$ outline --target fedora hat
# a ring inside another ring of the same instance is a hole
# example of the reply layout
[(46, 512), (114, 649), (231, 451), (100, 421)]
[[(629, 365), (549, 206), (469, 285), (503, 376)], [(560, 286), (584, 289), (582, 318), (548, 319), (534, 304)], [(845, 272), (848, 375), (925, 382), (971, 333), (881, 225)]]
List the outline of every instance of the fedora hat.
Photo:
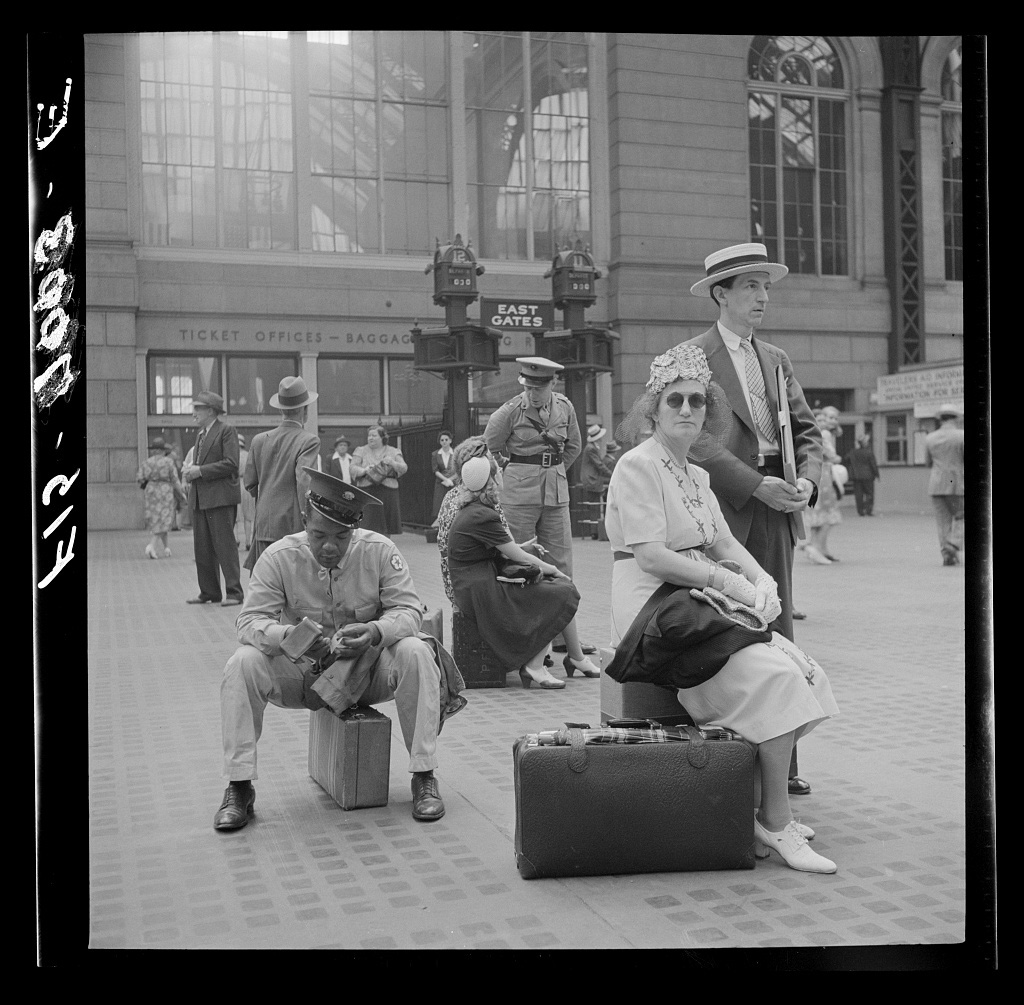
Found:
[(770, 262), (765, 245), (758, 243), (747, 243), (731, 246), (710, 255), (704, 261), (706, 276), (693, 285), (690, 290), (691, 294), (697, 296), (707, 295), (715, 284), (722, 279), (749, 272), (766, 272), (771, 282), (777, 282), (788, 274), (789, 268), (781, 264)]
[(559, 372), (565, 369), (562, 365), (543, 357), (520, 357), (515, 360), (520, 366), (519, 383), (525, 386), (545, 386), (551, 383)]
[(598, 424), (594, 424), (587, 428), (587, 443), (593, 443), (599, 441), (607, 434), (607, 430)]
[(212, 391), (200, 391), (194, 398), (191, 404), (191, 407), (201, 406), (211, 408), (218, 413), (224, 413), (224, 402), (222, 396)]
[(363, 508), (368, 505), (383, 505), (380, 499), (361, 489), (333, 476), (305, 465), (302, 470), (310, 477), (310, 486), (307, 493), (312, 508), (334, 522), (349, 527), (356, 527), (361, 520)]
[(963, 408), (953, 403), (943, 403), (935, 413), (938, 418), (948, 417), (961, 418), (965, 415)]
[(318, 398), (317, 392), (309, 392), (302, 377), (287, 376), (281, 380), (277, 394), (272, 395), (269, 401), (270, 407), (283, 410), (297, 408), (311, 403)]

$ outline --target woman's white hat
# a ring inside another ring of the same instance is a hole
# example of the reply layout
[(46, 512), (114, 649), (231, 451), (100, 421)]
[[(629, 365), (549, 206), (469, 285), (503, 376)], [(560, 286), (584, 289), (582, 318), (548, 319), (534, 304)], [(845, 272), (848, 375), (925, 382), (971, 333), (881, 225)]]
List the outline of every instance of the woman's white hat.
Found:
[(463, 465), (461, 471), (461, 479), (466, 488), (472, 491), (479, 491), (486, 485), (491, 473), (490, 461), (485, 457), (478, 456), (469, 459)]
[(690, 293), (696, 296), (706, 296), (719, 280), (733, 276), (751, 272), (768, 272), (770, 282), (776, 282), (787, 276), (789, 269), (785, 265), (769, 262), (766, 246), (759, 243), (747, 243), (731, 246), (710, 255), (704, 261), (707, 276), (691, 286)]

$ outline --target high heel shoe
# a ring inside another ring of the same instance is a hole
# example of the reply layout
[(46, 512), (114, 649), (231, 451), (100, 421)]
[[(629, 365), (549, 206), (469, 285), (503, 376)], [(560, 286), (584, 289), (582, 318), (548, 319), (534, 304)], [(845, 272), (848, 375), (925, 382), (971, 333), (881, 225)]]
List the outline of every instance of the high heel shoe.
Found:
[(814, 852), (807, 843), (807, 839), (799, 832), (795, 821), (790, 821), (782, 832), (768, 832), (755, 816), (754, 824), (755, 844), (759, 841), (765, 851), (775, 850), (783, 859), (790, 868), (799, 871), (822, 874), (831, 874), (837, 872), (837, 865), (830, 860)]
[(563, 660), (563, 665), (566, 671), (568, 677), (572, 677), (578, 669), (583, 676), (594, 678), (599, 677), (601, 672), (599, 668), (585, 655), (581, 661), (574, 661), (570, 656), (566, 655)]
[(805, 552), (808, 558), (813, 564), (822, 565), (828, 565), (833, 563), (817, 548), (808, 544), (805, 548)]
[(158, 557), (151, 544), (147, 544), (145, 551), (146, 556), (151, 559), (157, 559)]
[(528, 689), (534, 681), (543, 689), (563, 689), (566, 685), (564, 680), (559, 680), (551, 675), (546, 669), (532, 670), (528, 667), (524, 667), (519, 670), (519, 675), (521, 679), (523, 688)]

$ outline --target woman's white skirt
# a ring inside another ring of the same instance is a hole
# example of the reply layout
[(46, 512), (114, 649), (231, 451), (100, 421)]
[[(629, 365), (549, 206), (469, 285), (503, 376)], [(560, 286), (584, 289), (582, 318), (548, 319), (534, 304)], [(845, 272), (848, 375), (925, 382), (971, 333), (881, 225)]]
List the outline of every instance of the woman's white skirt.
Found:
[[(750, 742), (758, 743), (793, 731), (798, 739), (819, 723), (840, 713), (827, 676), (818, 663), (776, 631), (771, 642), (754, 644), (733, 655), (718, 674), (697, 687), (677, 690), (679, 700), (697, 724), (719, 726), (734, 730)], [(612, 644), (617, 644), (652, 593), (661, 585), (661, 581), (641, 570), (635, 559), (614, 562), (612, 582)]]

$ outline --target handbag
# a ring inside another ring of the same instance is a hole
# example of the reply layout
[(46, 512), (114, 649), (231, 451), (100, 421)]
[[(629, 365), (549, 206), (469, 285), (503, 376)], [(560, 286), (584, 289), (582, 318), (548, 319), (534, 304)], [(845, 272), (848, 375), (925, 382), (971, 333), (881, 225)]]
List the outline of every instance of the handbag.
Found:
[(772, 634), (762, 618), (748, 608), (735, 604), (715, 589), (697, 590), (666, 583), (655, 591), (638, 614), (618, 645), (613, 659), (606, 670), (609, 676), (620, 683), (641, 682), (677, 688), (694, 687), (712, 678), (733, 654), (752, 644), (771, 641)]
[(520, 562), (505, 558), (495, 559), (496, 577), (502, 580), (521, 582), (525, 584), (534, 582), (541, 577), (541, 569), (533, 564)]

